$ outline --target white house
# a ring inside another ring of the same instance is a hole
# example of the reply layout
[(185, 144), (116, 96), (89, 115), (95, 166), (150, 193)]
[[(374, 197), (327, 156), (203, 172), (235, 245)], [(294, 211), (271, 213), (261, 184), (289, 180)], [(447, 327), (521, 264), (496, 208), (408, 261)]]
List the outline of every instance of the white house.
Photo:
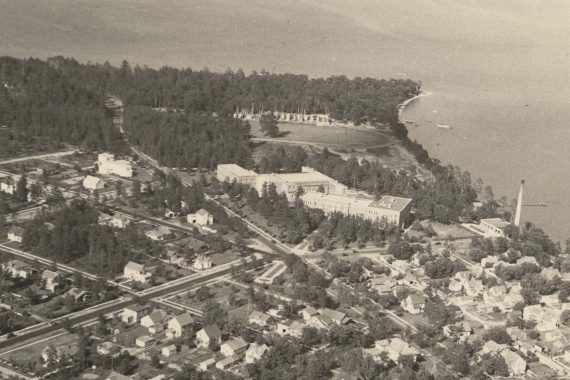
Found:
[(255, 324), (262, 327), (267, 326), (270, 322), (272, 318), (272, 317), (264, 313), (262, 313), (258, 311), (254, 311), (250, 313), (248, 321), (251, 324)]
[(508, 368), (510, 376), (522, 376), (526, 373), (527, 363), (521, 356), (516, 353), (509, 350), (504, 350), (499, 353), (504, 359)]
[(135, 343), (138, 347), (145, 348), (155, 344), (156, 343), (154, 339), (154, 338), (151, 337), (146, 335), (144, 335), (137, 338), (136, 339)]
[(194, 323), (194, 319), (192, 317), (189, 313), (185, 313), (172, 317), (168, 323), (168, 329), (167, 334), (172, 337), (178, 338), (182, 336), (185, 331)]
[(173, 344), (172, 344), (162, 348), (161, 352), (163, 356), (168, 357), (169, 357), (177, 353), (177, 349), (175, 345)]
[(7, 237), (9, 241), (15, 242), (22, 243), (23, 236), (25, 231), (23, 228), (18, 226), (12, 225), (9, 230), (8, 233)]
[(84, 178), (83, 183), (83, 187), (88, 190), (92, 191), (92, 192), (104, 189), (105, 185), (103, 179), (89, 175)]
[(230, 356), (223, 359), (217, 362), (216, 363), (216, 368), (220, 369), (221, 370), (225, 370), (227, 369), (241, 360), (241, 356), (235, 355), (237, 356)]
[(425, 298), (421, 295), (413, 293), (415, 294), (411, 294), (401, 302), (401, 307), (405, 310), (412, 314), (419, 314), (423, 312), (426, 302)]
[(167, 317), (167, 313), (163, 310), (157, 309), (142, 318), (140, 323), (142, 327), (148, 328), (151, 334), (155, 334), (163, 330), (164, 330), (164, 324)]
[(121, 318), (122, 321), (127, 324), (132, 324), (137, 323), (146, 315), (150, 313), (151, 309), (148, 305), (140, 305), (136, 304), (134, 305), (128, 306), (124, 308)]
[(199, 271), (209, 269), (212, 267), (212, 260), (210, 257), (203, 254), (198, 254), (193, 264), (193, 269)]
[(130, 261), (124, 266), (124, 278), (132, 280), (141, 283), (145, 283), (151, 278), (152, 274), (146, 271), (144, 264), (140, 264)]
[(295, 320), (291, 320), (277, 324), (276, 333), (282, 336), (286, 335), (290, 335), (298, 338), (302, 337), (303, 329), (307, 326), (303, 323), (299, 322)]
[(60, 284), (60, 277), (58, 272), (56, 272), (48, 270), (44, 270), (42, 273), (42, 279), (44, 283), (44, 288), (49, 291), (53, 293), (55, 290)]
[(28, 265), (18, 260), (11, 260), (2, 264), (3, 271), (8, 273), (14, 278), (20, 278), (27, 279), (32, 273), (32, 268)]
[(256, 343), (252, 343), (245, 353), (245, 363), (250, 364), (250, 363), (254, 363), (261, 359), (263, 356), (268, 350), (268, 346), (264, 344), (260, 345)]
[(205, 226), (213, 224), (214, 220), (214, 219), (213, 215), (209, 213), (209, 212), (202, 208), (202, 209), (198, 210), (195, 214), (188, 214), (187, 217), (187, 222), (191, 224), (197, 224), (201, 226)]
[(149, 239), (156, 241), (164, 241), (169, 239), (173, 237), (173, 232), (168, 228), (163, 226), (159, 226), (159, 227), (146, 231), (145, 234)]
[(212, 343), (219, 344), (221, 343), (221, 331), (217, 325), (211, 325), (205, 327), (198, 331), (196, 335), (196, 339), (198, 347), (208, 348)]
[(421, 354), (418, 350), (411, 346), (405, 341), (397, 337), (393, 337), (395, 338), (381, 340), (375, 342), (374, 353), (375, 353), (374, 357), (380, 357), (381, 353), (385, 352), (390, 359), (397, 363), (399, 358), (402, 356), (411, 356), (415, 359)]
[(98, 170), (100, 174), (109, 175), (117, 175), (123, 177), (129, 178), (133, 176), (133, 171), (132, 166), (130, 162), (126, 160), (115, 160), (114, 154), (108, 153), (101, 153), (98, 157), (97, 166), (98, 164)]
[(224, 356), (228, 357), (236, 355), (240, 355), (246, 351), (248, 347), (248, 343), (241, 337), (237, 337), (229, 340), (220, 345), (220, 351)]

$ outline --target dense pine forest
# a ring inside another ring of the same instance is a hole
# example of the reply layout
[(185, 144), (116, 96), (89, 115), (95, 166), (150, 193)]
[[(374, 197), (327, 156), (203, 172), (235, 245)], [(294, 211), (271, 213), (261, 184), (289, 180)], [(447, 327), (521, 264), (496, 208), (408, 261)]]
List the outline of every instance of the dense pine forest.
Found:
[[(106, 94), (115, 94), (123, 100), (127, 108), (127, 132), (137, 143), (167, 165), (212, 167), (219, 161), (233, 160), (246, 165), (249, 156), (247, 124), (238, 129), (239, 122), (228, 119), (238, 109), (275, 110), (294, 112), (302, 110), (308, 113), (330, 113), (335, 119), (359, 122), (365, 120), (397, 126), (397, 105), (418, 92), (418, 84), (409, 80), (379, 80), (367, 78), (348, 78), (343, 76), (310, 79), (305, 75), (258, 73), (244, 74), (241, 70), (215, 74), (205, 69), (197, 71), (191, 69), (132, 67), (125, 60), (119, 68), (107, 64), (81, 64), (73, 59), (58, 57), (43, 60), (0, 57), (0, 124), (3, 128), (0, 134), (0, 156), (49, 148), (59, 148), (66, 144), (77, 145), (90, 150), (108, 150), (117, 152), (124, 148), (102, 104)], [(169, 112), (151, 112), (150, 108), (183, 111), (177, 114)]]

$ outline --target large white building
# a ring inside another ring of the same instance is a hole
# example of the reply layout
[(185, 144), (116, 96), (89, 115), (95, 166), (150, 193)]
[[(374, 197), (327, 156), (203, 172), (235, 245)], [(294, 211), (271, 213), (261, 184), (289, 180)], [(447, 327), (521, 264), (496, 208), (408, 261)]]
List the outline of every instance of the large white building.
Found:
[(110, 153), (102, 153), (98, 155), (98, 159), (97, 163), (99, 172), (101, 174), (110, 175), (114, 174), (119, 176), (129, 178), (133, 176), (133, 170), (130, 162), (126, 160), (115, 160), (114, 155)]
[(407, 219), (411, 210), (411, 203), (412, 199), (392, 196), (384, 196), (378, 200), (374, 200), (370, 197), (342, 195), (318, 192), (307, 192), (300, 197), (305, 207), (321, 209), (327, 214), (338, 212), (344, 215), (360, 217), (367, 220), (384, 222), (402, 227)]
[(255, 186), (259, 194), (262, 194), (264, 186), (272, 184), (275, 185), (277, 193), (284, 193), (289, 201), (294, 201), (300, 189), (303, 193), (316, 192), (323, 192), (328, 194), (343, 195), (347, 194), (347, 187), (335, 180), (309, 167), (303, 167), (301, 173), (280, 173), (262, 174), (257, 176)]
[(254, 186), (258, 174), (253, 171), (245, 169), (235, 164), (221, 164), (217, 166), (217, 178), (220, 182), (224, 182), (226, 179), (230, 182), (235, 181), (239, 183)]

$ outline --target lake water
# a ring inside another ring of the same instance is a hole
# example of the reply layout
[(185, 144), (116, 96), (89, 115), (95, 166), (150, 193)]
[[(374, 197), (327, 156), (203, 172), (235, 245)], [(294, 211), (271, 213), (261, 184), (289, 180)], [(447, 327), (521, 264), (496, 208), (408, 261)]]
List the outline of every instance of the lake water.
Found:
[[(207, 66), (213, 70), (235, 69), (306, 73), (313, 76), (338, 75), (407, 78), (423, 81), (423, 89), (432, 93), (406, 107), (404, 118), (418, 121), (419, 127), (410, 129), (411, 136), (425, 145), (431, 154), (444, 162), (459, 165), (492, 186), (497, 196), (516, 197), (520, 179), (526, 179), (527, 203), (547, 202), (548, 208), (525, 208), (522, 219), (535, 221), (556, 239), (563, 240), (570, 235), (569, 159), (570, 121), (570, 2), (566, 0), (470, 0), (357, 0), (294, 0), (290, 1), (250, 0), (173, 1), (167, 3), (145, 0), (113, 2), (57, 0), (46, 2), (19, 2), (0, 0), (0, 54), (45, 57), (57, 54), (74, 56), (83, 61), (109, 61), (116, 64), (125, 59), (138, 64), (202, 67)], [(451, 125), (451, 130), (435, 128), (436, 123)]]

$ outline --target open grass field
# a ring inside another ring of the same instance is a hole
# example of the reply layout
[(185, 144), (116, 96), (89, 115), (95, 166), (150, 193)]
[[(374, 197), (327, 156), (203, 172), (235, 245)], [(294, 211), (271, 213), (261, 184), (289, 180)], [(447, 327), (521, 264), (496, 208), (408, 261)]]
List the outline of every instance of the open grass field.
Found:
[[(283, 135), (274, 139), (279, 140), (303, 143), (322, 144), (331, 146), (351, 148), (362, 148), (370, 146), (376, 146), (390, 143), (394, 141), (392, 137), (379, 131), (369, 130), (361, 130), (337, 127), (324, 127), (312, 125), (308, 125), (288, 123), (279, 123), (279, 128)], [(264, 138), (268, 137), (261, 132), (258, 120), (250, 120), (252, 136), (258, 138)]]

